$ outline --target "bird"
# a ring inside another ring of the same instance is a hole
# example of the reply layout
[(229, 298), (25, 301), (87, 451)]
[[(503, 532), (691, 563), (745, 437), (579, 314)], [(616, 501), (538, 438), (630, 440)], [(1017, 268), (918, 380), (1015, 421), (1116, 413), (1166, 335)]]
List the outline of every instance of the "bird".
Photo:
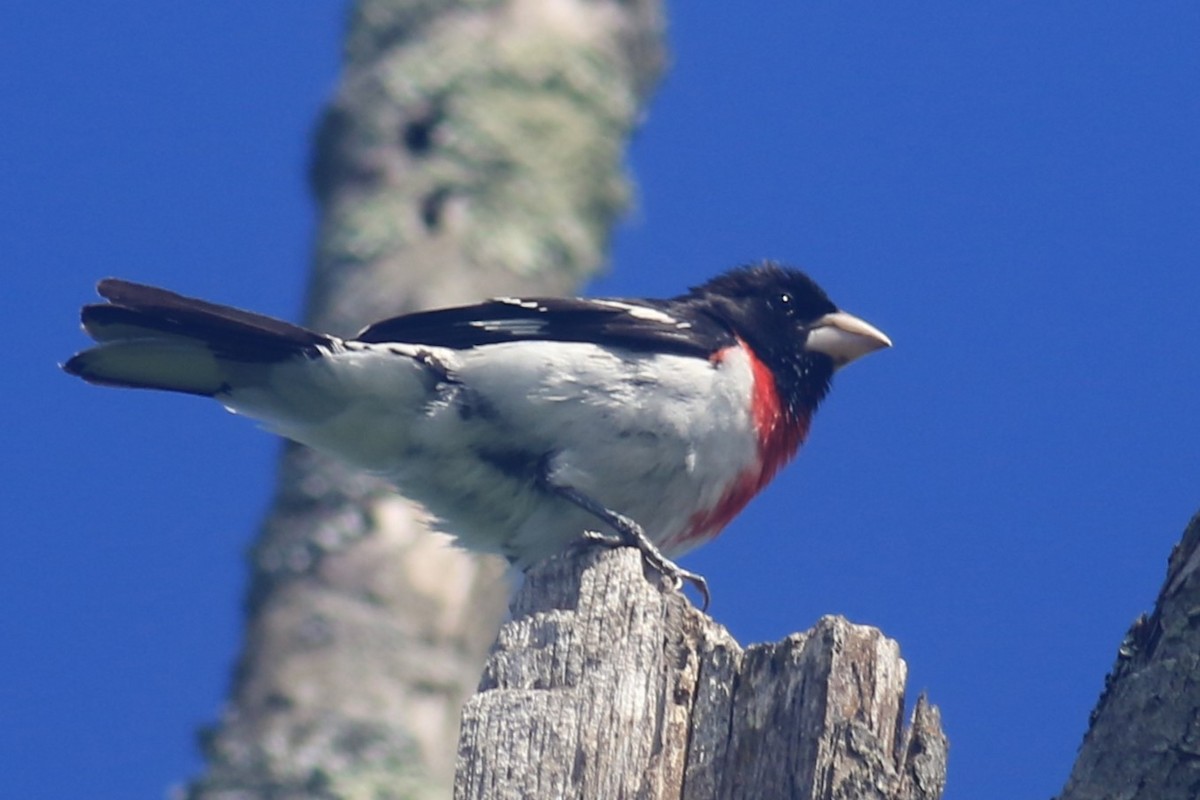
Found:
[(416, 312), (376, 322), (349, 338), (320, 333), (282, 320), (112, 277), (98, 282), (97, 293), (106, 301), (82, 307), (82, 328), (97, 344), (64, 362), (63, 370), (95, 385), (161, 390), (208, 397), (271, 431), (384, 478), (407, 497), (423, 504), (441, 529), (467, 549), (500, 554), (522, 569), (580, 542), (632, 546), (678, 589), (691, 581), (709, 605), (705, 579), (673, 560), (715, 537), (798, 452), (838, 370), (860, 357), (893, 344), (881, 330), (837, 307), (807, 273), (770, 260), (731, 269), (677, 296), (665, 299), (499, 297), (475, 304)]

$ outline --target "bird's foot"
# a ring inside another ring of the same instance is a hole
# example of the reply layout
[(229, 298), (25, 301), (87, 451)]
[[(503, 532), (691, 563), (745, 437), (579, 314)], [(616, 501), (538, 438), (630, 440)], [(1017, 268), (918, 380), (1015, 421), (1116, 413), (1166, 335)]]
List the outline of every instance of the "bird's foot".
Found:
[(585, 531), (582, 542), (589, 544), (597, 544), (609, 547), (628, 546), (637, 548), (645, 561), (671, 582), (674, 589), (678, 591), (682, 589), (684, 582), (692, 583), (702, 598), (701, 610), (706, 611), (712, 599), (706, 581), (701, 575), (682, 568), (665, 556), (647, 536), (643, 528), (634, 520), (606, 507), (588, 495), (572, 487), (554, 483), (546, 474), (541, 480), (547, 489), (606, 523), (616, 531), (616, 535), (595, 531)]
[(592, 530), (585, 530), (579, 544), (585, 546), (601, 546), (609, 548), (627, 546), (637, 548), (645, 561), (668, 580), (676, 591), (681, 590), (685, 582), (692, 584), (702, 598), (701, 610), (706, 611), (711, 601), (711, 597), (706, 580), (703, 576), (683, 568), (665, 556), (646, 535), (643, 528), (633, 520), (615, 512), (609, 512), (612, 517), (606, 520), (619, 533), (613, 534)]
[(641, 553), (644, 560), (671, 582), (676, 591), (682, 590), (685, 582), (691, 583), (702, 598), (701, 612), (706, 612), (711, 600), (706, 579), (697, 573), (684, 569), (664, 555), (661, 551), (646, 535), (642, 527), (633, 520), (618, 514), (617, 516), (625, 525), (617, 528), (626, 545), (636, 547)]

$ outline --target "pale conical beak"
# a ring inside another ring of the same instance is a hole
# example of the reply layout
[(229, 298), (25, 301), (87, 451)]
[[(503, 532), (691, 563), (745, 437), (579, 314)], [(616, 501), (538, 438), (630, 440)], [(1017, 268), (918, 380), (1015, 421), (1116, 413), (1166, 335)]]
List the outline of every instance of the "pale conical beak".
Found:
[(827, 314), (814, 322), (809, 331), (805, 346), (806, 350), (822, 353), (831, 357), (837, 367), (841, 367), (862, 356), (877, 350), (893, 346), (891, 340), (882, 332), (862, 319), (841, 311)]

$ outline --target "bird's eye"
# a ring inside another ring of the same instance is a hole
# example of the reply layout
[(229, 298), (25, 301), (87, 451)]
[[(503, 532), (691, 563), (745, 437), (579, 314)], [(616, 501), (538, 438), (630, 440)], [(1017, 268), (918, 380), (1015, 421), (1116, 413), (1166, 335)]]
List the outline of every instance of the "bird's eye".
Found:
[(778, 297), (778, 301), (783, 310), (789, 313), (794, 313), (795, 309), (792, 295), (787, 292), (782, 292)]

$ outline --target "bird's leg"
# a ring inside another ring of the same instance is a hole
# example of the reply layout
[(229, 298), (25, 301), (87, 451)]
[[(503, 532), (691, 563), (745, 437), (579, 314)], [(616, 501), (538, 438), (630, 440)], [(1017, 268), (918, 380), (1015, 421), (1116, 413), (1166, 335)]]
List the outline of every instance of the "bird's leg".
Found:
[(693, 584), (703, 599), (702, 611), (706, 611), (710, 602), (710, 595), (706, 580), (699, 574), (683, 569), (666, 557), (646, 535), (642, 527), (634, 520), (604, 506), (589, 496), (570, 486), (559, 485), (547, 479), (544, 486), (553, 493), (579, 507), (611, 526), (619, 534), (615, 537), (601, 532), (585, 531), (585, 538), (589, 541), (607, 546), (629, 546), (636, 547), (648, 563), (671, 581), (678, 591), (685, 580)]

